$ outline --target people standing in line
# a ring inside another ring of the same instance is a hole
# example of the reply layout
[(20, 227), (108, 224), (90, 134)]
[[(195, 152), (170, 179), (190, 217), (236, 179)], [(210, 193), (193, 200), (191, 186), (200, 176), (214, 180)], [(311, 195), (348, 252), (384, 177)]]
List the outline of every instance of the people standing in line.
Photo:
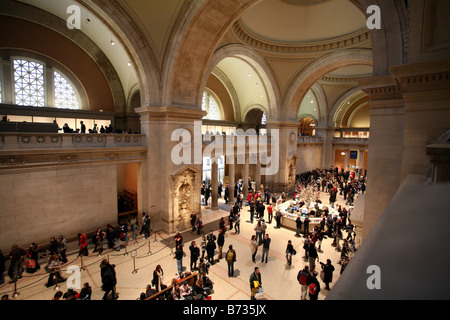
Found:
[(183, 266), (182, 267), (183, 252), (182, 248), (180, 244), (178, 244), (175, 251), (175, 256), (177, 263), (177, 269), (179, 275), (180, 273), (181, 275)]
[(218, 260), (222, 259), (223, 248), (225, 240), (224, 233), (224, 229), (219, 229), (218, 237), (217, 237), (218, 255)]
[(300, 299), (303, 300), (307, 300), (308, 292), (308, 285), (311, 281), (310, 277), (311, 278), (312, 277), (309, 271), (309, 267), (305, 265), (304, 269), (300, 270), (297, 276), (297, 279), (301, 287), (301, 294)]
[(102, 290), (105, 292), (102, 299), (105, 300), (108, 298), (108, 294), (112, 292), (112, 296), (113, 300), (117, 299), (118, 298), (116, 290), (117, 279), (116, 278), (115, 266), (114, 264), (110, 264), (107, 259), (103, 259), (100, 265), (101, 273), (102, 286)]
[(268, 255), (270, 247), (271, 239), (269, 236), (269, 234), (265, 234), (265, 237), (262, 244), (262, 255), (261, 262), (263, 262), (267, 263), (268, 259)]
[(191, 271), (195, 270), (196, 268), (196, 263), (200, 255), (200, 250), (197, 245), (195, 241), (192, 241), (190, 247), (189, 246), (190, 254), (190, 267)]
[(292, 244), (291, 240), (288, 240), (288, 242), (285, 253), (286, 253), (286, 257), (287, 263), (289, 266), (292, 264), (292, 257), (295, 253), (295, 251)]
[(33, 273), (39, 270), (40, 266), (38, 260), (38, 254), (40, 249), (38, 245), (36, 243), (32, 243), (27, 251), (26, 260), (26, 272), (29, 273)]
[(98, 228), (93, 238), (94, 245), (94, 249), (93, 252), (97, 252), (97, 249), (100, 248), (99, 250), (99, 254), (100, 256), (103, 251), (103, 242), (106, 235), (106, 233), (100, 228)]
[(47, 266), (46, 265), (46, 270), (49, 274), (48, 280), (46, 286), (50, 287), (54, 285), (53, 281), (56, 276), (56, 278), (58, 283), (64, 282), (67, 279), (63, 279), (59, 270), (61, 267), (61, 262), (59, 259), (58, 255), (54, 254), (50, 257), (49, 262)]
[(226, 259), (228, 267), (228, 275), (229, 277), (233, 277), (234, 275), (234, 263), (236, 260), (236, 253), (232, 245), (229, 245), (229, 248), (226, 254)]
[(332, 282), (333, 277), (333, 273), (335, 269), (333, 265), (332, 266), (331, 261), (332, 260), (328, 259), (327, 260), (326, 264), (325, 264), (321, 262), (322, 271), (324, 272), (323, 282), (324, 282), (326, 286), (325, 288), (326, 290), (330, 290), (329, 284)]
[(136, 239), (137, 237), (136, 231), (138, 227), (138, 222), (136, 214), (133, 214), (131, 217), (131, 219), (129, 221), (130, 228), (132, 232), (132, 239), (137, 243)]
[(140, 233), (141, 233), (144, 235), (144, 239), (147, 239), (150, 235), (150, 226), (151, 220), (149, 216), (144, 212), (143, 211), (142, 224), (142, 225)]
[(8, 274), (11, 279), (10, 283), (14, 282), (17, 278), (22, 278), (23, 268), (22, 266), (23, 258), (26, 254), (26, 251), (18, 246), (19, 245), (13, 244), (12, 249), (9, 254), (10, 261), (10, 265), (8, 270)]
[(63, 235), (60, 235), (58, 238), (58, 249), (60, 258), (63, 264), (67, 263), (68, 261), (66, 255), (67, 250), (68, 246), (67, 240), (65, 239)]
[(257, 240), (256, 235), (252, 235), (250, 242), (250, 247), (252, 255), (252, 260), (255, 264), (256, 260), (255, 259), (258, 248), (258, 244)]
[(251, 274), (249, 279), (251, 292), (251, 300), (256, 300), (256, 298), (255, 296), (257, 292), (262, 286), (262, 282), (261, 275), (260, 271), (258, 267), (255, 267), (254, 270), (255, 271)]

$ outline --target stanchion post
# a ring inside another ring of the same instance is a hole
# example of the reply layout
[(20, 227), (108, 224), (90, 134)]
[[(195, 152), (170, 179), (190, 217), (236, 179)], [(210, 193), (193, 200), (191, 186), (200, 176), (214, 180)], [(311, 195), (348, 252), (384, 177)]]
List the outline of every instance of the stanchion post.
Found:
[(124, 256), (127, 256), (128, 255), (127, 248), (127, 244), (125, 244), (125, 251)]
[(151, 253), (151, 242), (149, 239), (148, 244), (148, 249), (149, 247), (148, 255), (151, 255), (152, 251)]
[(17, 275), (14, 275), (14, 291), (13, 296), (16, 297), (20, 295), (20, 294), (17, 290), (17, 282), (18, 278)]
[(156, 236), (156, 230), (154, 233), (154, 243), (158, 242), (157, 241)]
[(59, 284), (58, 277), (56, 275), (56, 271), (53, 271), (53, 279), (56, 280), (56, 281), (54, 289), (55, 291), (59, 290), (60, 286), (59, 288)]
[(136, 257), (137, 253), (137, 251), (135, 250), (131, 252), (131, 253), (133, 260), (133, 269), (132, 274), (138, 273), (137, 272), (135, 262)]
[(83, 271), (85, 270), (83, 264), (83, 255), (80, 255), (81, 263), (80, 262), (81, 265), (80, 270)]

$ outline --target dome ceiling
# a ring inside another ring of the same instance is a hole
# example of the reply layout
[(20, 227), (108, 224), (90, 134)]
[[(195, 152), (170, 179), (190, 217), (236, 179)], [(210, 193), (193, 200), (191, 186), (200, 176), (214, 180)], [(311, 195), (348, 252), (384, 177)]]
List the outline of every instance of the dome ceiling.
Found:
[(348, 0), (264, 0), (244, 13), (240, 20), (241, 25), (247, 32), (260, 39), (275, 43), (282, 43), (295, 44), (313, 42), (321, 42), (345, 36), (366, 29), (366, 22), (364, 14), (353, 4)]

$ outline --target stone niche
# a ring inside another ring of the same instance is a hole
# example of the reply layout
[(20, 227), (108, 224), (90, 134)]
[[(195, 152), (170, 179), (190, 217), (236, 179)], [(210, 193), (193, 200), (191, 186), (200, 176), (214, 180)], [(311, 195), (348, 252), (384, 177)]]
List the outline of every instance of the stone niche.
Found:
[(191, 166), (186, 166), (175, 174), (171, 175), (170, 193), (171, 211), (171, 217), (169, 225), (170, 232), (183, 231), (190, 228), (190, 216), (192, 212), (198, 216), (202, 213), (201, 212), (200, 191), (201, 193), (201, 170)]
[(296, 169), (297, 165), (297, 156), (295, 155), (288, 160), (287, 169), (288, 167), (288, 190), (291, 190), (295, 188)]

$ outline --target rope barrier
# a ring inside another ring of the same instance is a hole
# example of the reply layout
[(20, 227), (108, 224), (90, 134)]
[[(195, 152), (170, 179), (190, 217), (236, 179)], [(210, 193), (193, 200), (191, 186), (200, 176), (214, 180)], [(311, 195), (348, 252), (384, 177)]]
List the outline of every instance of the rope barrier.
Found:
[[(148, 257), (151, 255), (156, 254), (170, 247), (170, 255), (173, 255), (173, 247), (174, 241), (173, 239), (167, 244), (160, 242), (165, 245), (156, 251), (152, 252), (151, 247), (151, 242), (157, 243), (157, 232), (154, 232), (154, 238), (152, 241), (149, 236), (146, 242), (143, 243), (131, 251), (131, 255), (133, 263), (133, 267), (132, 274), (135, 274), (139, 271), (136, 268), (136, 259), (140, 259)], [(100, 263), (105, 257), (99, 254), (97, 259), (85, 263), (83, 255), (79, 255), (64, 264), (66, 268), (60, 270), (60, 272), (68, 272), (68, 267), (74, 265), (80, 259), (80, 272), (91, 266)], [(29, 288), (31, 288), (49, 277), (49, 274), (45, 271), (40, 272), (38, 271), (33, 274), (25, 274), (20, 278), (36, 278), (36, 280), (25, 284), (19, 288), (22, 290)], [(12, 293), (15, 298), (20, 295), (18, 290), (19, 278), (14, 276), (13, 286), (14, 287), (0, 293), (0, 295)], [(110, 261), (110, 257), (121, 257), (129, 255), (128, 246), (128, 241), (125, 245), (125, 253), (121, 253), (113, 254), (110, 252), (106, 254), (108, 263)], [(39, 265), (45, 264), (45, 263), (48, 258), (46, 254), (38, 258)], [(59, 290), (61, 282), (60, 283), (58, 277), (55, 277), (55, 281), (54, 290)], [(148, 247), (148, 251), (138, 256), (138, 250), (144, 247)], [(4, 283), (0, 288), (6, 287), (8, 283)], [(138, 240), (134, 239), (134, 244), (138, 244)], [(163, 241), (164, 239), (160, 236)]]

